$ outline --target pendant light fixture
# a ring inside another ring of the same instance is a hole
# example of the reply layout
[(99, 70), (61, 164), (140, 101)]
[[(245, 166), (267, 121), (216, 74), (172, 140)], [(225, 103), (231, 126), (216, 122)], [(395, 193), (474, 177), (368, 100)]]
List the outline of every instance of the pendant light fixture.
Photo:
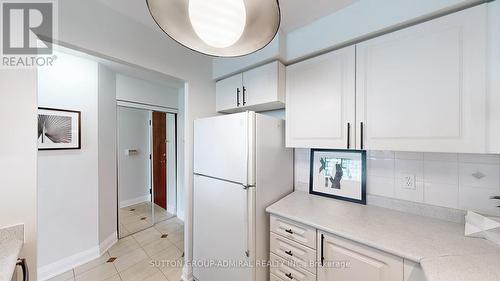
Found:
[(157, 24), (166, 34), (179, 43), (195, 51), (212, 56), (225, 57), (235, 57), (250, 54), (264, 47), (271, 42), (276, 35), (280, 25), (280, 10), (278, 0), (146, 0), (150, 13)]

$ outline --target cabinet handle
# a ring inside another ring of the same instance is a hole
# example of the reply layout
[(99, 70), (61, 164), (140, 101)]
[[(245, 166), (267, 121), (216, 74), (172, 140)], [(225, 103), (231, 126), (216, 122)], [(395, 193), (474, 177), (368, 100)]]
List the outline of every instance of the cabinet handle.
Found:
[(243, 91), (242, 95), (243, 99), (243, 106), (247, 105), (246, 104), (246, 88), (247, 87), (243, 86)]
[(288, 229), (284, 231), (290, 234), (294, 234), (295, 233), (291, 230), (293, 229)]
[(290, 256), (293, 256), (293, 254), (291, 250), (287, 251), (285, 251), (285, 255), (286, 254)]
[(285, 276), (292, 280), (294, 279), (291, 273), (287, 273), (289, 274), (285, 274)]
[(23, 281), (29, 281), (29, 272), (28, 267), (26, 261), (27, 260), (23, 258), (18, 260), (16, 265), (21, 267), (23, 275)]
[(362, 122), (360, 122), (360, 147), (362, 151), (364, 148), (364, 123)]
[(240, 90), (241, 89), (237, 88), (237, 105), (239, 108), (240, 104)]
[(351, 125), (348, 121), (347, 126), (347, 149), (350, 149), (350, 133)]
[(325, 235), (321, 234), (321, 259), (320, 263), (321, 261), (321, 266), (325, 265), (324, 264), (324, 258), (325, 260), (324, 255), (324, 236)]

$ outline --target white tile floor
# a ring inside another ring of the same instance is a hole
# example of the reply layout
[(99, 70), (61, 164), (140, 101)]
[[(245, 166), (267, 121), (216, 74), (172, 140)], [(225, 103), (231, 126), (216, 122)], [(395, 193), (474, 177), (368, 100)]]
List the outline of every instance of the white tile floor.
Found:
[[(152, 213), (151, 202), (145, 202), (134, 205), (125, 207), (119, 210), (119, 214), (120, 237), (125, 237), (129, 235), (145, 229), (151, 227), (153, 218)], [(166, 211), (166, 210), (155, 204), (154, 207), (154, 217), (155, 223), (163, 221), (174, 217), (174, 215)]]
[[(122, 239), (101, 257), (88, 263), (73, 269), (49, 280), (50, 281), (179, 281), (181, 278), (184, 242), (184, 230), (183, 223), (175, 217), (166, 221), (161, 222), (152, 227)], [(117, 258), (111, 262), (110, 258)]]

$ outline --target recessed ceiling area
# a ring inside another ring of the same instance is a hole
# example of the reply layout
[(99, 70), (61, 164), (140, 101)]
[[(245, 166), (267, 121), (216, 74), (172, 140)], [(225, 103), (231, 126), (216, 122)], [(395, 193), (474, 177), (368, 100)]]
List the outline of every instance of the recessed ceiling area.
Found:
[[(315, 0), (311, 1), (305, 0), (280, 0), (280, 5), (282, 17), (281, 29), (286, 32), (288, 32), (300, 27), (308, 24), (322, 17), (329, 15), (358, 1), (359, 0)], [(124, 15), (149, 27), (157, 29), (158, 28), (150, 15), (146, 5), (146, 1), (132, 0), (95, 0)]]

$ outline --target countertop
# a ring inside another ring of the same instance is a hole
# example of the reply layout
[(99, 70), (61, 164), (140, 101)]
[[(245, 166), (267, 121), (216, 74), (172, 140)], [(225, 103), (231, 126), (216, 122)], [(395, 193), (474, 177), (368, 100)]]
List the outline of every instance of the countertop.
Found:
[(18, 225), (14, 226), (0, 229), (0, 281), (10, 281), (14, 272), (19, 255), (23, 245), (24, 237), (24, 225)]
[(401, 212), (374, 206), (356, 204), (312, 195), (297, 191), (268, 207), (267, 212), (305, 224), (326, 232), (346, 238), (415, 262), (420, 263), (428, 281), (454, 280), (475, 281), (500, 280), (500, 246), (484, 239), (464, 237), (464, 225)]

